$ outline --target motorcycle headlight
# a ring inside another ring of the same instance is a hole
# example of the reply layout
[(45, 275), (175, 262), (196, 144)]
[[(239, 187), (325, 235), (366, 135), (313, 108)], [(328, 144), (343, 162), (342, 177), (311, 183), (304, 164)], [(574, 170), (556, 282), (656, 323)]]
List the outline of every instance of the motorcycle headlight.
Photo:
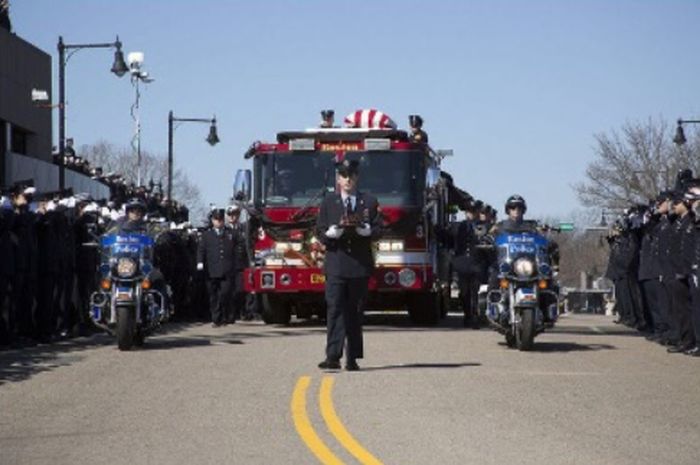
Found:
[(535, 272), (535, 263), (531, 259), (525, 258), (521, 258), (516, 260), (513, 266), (513, 268), (516, 274), (521, 277), (527, 277), (532, 276)]
[(118, 258), (116, 270), (119, 277), (129, 277), (135, 274), (137, 269), (137, 264), (135, 260), (126, 257)]
[(415, 284), (416, 280), (416, 275), (414, 271), (408, 268), (404, 268), (398, 273), (399, 283), (404, 287), (411, 287)]

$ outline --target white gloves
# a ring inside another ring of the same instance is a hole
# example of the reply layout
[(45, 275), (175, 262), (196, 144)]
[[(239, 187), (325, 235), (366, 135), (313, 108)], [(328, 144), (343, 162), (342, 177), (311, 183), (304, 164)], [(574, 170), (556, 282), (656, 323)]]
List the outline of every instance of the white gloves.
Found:
[(200, 262), (201, 263), (197, 263), (197, 269), (198, 271), (202, 271), (204, 268), (204, 264)]
[(371, 226), (367, 223), (365, 223), (361, 226), (359, 226), (355, 229), (357, 234), (364, 237), (367, 237), (371, 235)]
[(343, 232), (344, 232), (342, 228), (341, 228), (336, 225), (331, 225), (325, 233), (325, 235), (329, 238), (334, 239), (338, 239), (342, 236)]

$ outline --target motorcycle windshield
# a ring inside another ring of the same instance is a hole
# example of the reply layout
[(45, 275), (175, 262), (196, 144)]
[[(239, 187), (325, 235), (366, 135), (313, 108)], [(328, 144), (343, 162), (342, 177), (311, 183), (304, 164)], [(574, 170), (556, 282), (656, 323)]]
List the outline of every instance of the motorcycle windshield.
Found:
[(548, 240), (543, 236), (537, 233), (531, 232), (509, 232), (498, 235), (495, 239), (498, 252), (498, 259), (499, 263), (506, 262), (510, 262), (522, 256), (536, 257), (539, 262), (546, 261), (546, 252), (548, 244)]
[(142, 257), (149, 260), (154, 243), (153, 237), (143, 234), (121, 234), (111, 234), (102, 237), (101, 244), (104, 254), (110, 256), (133, 256)]

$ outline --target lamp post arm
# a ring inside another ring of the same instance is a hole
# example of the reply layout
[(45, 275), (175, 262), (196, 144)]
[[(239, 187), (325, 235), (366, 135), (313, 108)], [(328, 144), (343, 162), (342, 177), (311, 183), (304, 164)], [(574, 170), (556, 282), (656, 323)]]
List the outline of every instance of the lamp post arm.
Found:
[(207, 123), (211, 123), (215, 120), (214, 119), (194, 118), (183, 118), (171, 117), (170, 119), (175, 122), (196, 122)]
[(215, 124), (216, 118), (209, 119), (201, 118), (179, 118), (174, 116), (172, 109), (168, 115), (168, 167), (167, 190), (168, 201), (172, 202), (172, 191), (173, 169), (173, 149), (174, 125), (175, 122), (193, 122)]

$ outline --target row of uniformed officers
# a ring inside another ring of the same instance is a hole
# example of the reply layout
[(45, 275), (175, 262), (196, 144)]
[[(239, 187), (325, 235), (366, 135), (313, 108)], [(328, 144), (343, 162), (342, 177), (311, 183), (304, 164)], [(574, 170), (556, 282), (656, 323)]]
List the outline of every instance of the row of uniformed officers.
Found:
[(635, 207), (627, 210), (625, 216), (615, 224), (608, 238), (610, 246), (609, 264), (606, 275), (614, 284), (618, 322), (645, 332), (647, 339), (666, 346), (669, 353), (684, 353), (691, 356), (700, 356), (700, 288), (698, 284), (700, 257), (700, 180), (686, 176), (679, 179), (675, 189), (662, 192), (648, 205)]
[[(97, 248), (83, 245), (95, 241), (112, 221), (124, 215), (123, 206), (108, 202), (98, 203), (85, 196), (62, 196), (56, 193), (37, 195), (27, 186), (18, 185), (0, 199), (0, 348), (30, 346), (69, 337), (89, 334), (95, 330), (88, 315), (90, 296), (98, 287), (99, 252)], [(190, 228), (187, 224), (177, 225), (163, 221), (167, 226), (156, 242), (155, 264), (163, 274), (171, 289), (171, 298), (176, 309), (175, 318), (204, 320), (209, 318), (206, 273), (195, 273), (197, 249), (202, 231)], [(229, 288), (232, 298), (223, 315), (217, 321), (221, 324), (235, 321), (236, 316), (249, 317), (244, 304), (240, 274), (245, 262), (238, 259), (230, 271), (232, 283)], [(241, 234), (237, 225), (238, 211), (234, 207), (226, 217), (235, 235)], [(140, 203), (148, 207), (150, 202), (145, 198)], [(238, 247), (243, 247), (243, 240), (238, 240)], [(158, 216), (158, 212), (150, 212), (151, 217)]]

